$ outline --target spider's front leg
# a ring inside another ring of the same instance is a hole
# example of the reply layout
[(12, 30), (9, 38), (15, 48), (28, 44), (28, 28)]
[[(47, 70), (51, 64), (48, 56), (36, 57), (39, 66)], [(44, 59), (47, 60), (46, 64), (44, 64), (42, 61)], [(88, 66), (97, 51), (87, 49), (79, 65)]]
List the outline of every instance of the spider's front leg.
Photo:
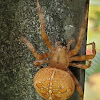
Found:
[(23, 36), (21, 36), (22, 41), (26, 44), (36, 59), (40, 60), (43, 59), (47, 58), (50, 54), (50, 52), (41, 54), (39, 54), (41, 55), (37, 54), (37, 52), (31, 43)]
[(38, 0), (37, 1), (37, 5), (38, 13), (40, 21), (41, 27), (41, 35), (48, 48), (52, 51), (54, 50), (54, 48), (51, 43), (51, 42), (48, 37), (46, 33), (45, 32), (45, 22), (42, 11), (39, 4)]
[(70, 74), (74, 81), (76, 86), (76, 88), (79, 93), (81, 100), (83, 100), (83, 91), (81, 86), (80, 85), (78, 81), (74, 75), (70, 70), (71, 69), (67, 68), (66, 71)]
[(81, 47), (82, 43), (82, 42), (86, 28), (88, 20), (88, 15), (89, 5), (88, 3), (87, 8), (85, 18), (82, 25), (79, 35), (76, 46), (74, 47), (76, 48), (70, 51), (69, 52), (69, 56), (72, 57), (70, 56), (75, 56), (77, 54)]

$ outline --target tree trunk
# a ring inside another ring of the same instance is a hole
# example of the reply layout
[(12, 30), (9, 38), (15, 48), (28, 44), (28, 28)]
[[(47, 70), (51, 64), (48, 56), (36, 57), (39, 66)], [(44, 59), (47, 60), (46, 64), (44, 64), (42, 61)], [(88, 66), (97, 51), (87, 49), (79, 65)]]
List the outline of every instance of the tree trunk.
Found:
[[(41, 37), (40, 31), (40, 27), (39, 18), (37, 13), (36, 0), (0, 0), (0, 100), (42, 100), (42, 99), (36, 92), (33, 86), (33, 78), (36, 73), (39, 69), (34, 66), (33, 62), (35, 59), (29, 50), (26, 46), (21, 40), (21, 36), (22, 34), (33, 44), (36, 49), (38, 53), (42, 53), (48, 51), (48, 49), (43, 41)], [(52, 42), (53, 46), (56, 41), (61, 41), (63, 45), (66, 45), (70, 39), (74, 38), (77, 40), (82, 23), (82, 22), (84, 18), (87, 5), (87, 0), (39, 0), (39, 2), (44, 14), (46, 25), (46, 32)], [(84, 70), (75, 68), (71, 68), (71, 69), (79, 81), (83, 88), (84, 88), (84, 79), (85, 73), (84, 75)], [(78, 55), (82, 55), (85, 54), (86, 40), (86, 35), (85, 33), (82, 46), (78, 54)], [(78, 92), (76, 90), (69, 100), (80, 100), (80, 98)], [(73, 44), (70, 48), (74, 48), (75, 44)]]

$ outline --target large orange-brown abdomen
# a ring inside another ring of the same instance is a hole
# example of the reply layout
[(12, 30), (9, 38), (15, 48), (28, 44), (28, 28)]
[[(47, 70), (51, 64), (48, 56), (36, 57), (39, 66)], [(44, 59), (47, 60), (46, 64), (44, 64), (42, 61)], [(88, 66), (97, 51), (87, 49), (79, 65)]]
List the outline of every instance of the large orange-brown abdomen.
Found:
[(37, 72), (34, 78), (33, 83), (34, 81), (34, 86), (37, 92), (46, 100), (65, 100), (69, 98), (73, 93), (75, 88), (74, 82), (72, 78), (68, 72), (54, 68), (43, 68)]

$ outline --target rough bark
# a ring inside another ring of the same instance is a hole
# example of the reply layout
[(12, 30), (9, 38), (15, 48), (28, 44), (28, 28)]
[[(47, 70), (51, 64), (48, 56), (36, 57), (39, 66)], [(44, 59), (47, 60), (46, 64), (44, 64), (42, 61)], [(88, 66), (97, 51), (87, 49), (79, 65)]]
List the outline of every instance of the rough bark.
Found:
[[(33, 84), (33, 78), (35, 74), (39, 69), (34, 66), (33, 62), (35, 59), (27, 47), (22, 43), (21, 39), (21, 35), (24, 34), (25, 37), (33, 44), (36, 49), (38, 53), (42, 53), (48, 51), (48, 49), (43, 41), (41, 37), (40, 30), (40, 25), (36, 7), (36, 0), (0, 0), (0, 100), (42, 100), (42, 98), (38, 95), (34, 89)], [(63, 45), (66, 45), (69, 40), (73, 38), (77, 39), (81, 25), (82, 25), (82, 21), (85, 15), (86, 7), (87, 0), (39, 0), (45, 18), (46, 26), (46, 32), (52, 42), (53, 46), (56, 41), (61, 41)], [(71, 68), (71, 69), (79, 81), (83, 88), (84, 88), (84, 70), (79, 69), (75, 68)], [(86, 40), (86, 33), (83, 40), (83, 43), (78, 55), (80, 55), (85, 54)], [(75, 92), (71, 98), (68, 100), (80, 100), (79, 96), (77, 91), (75, 89)], [(74, 43), (70, 48), (74, 48)]]

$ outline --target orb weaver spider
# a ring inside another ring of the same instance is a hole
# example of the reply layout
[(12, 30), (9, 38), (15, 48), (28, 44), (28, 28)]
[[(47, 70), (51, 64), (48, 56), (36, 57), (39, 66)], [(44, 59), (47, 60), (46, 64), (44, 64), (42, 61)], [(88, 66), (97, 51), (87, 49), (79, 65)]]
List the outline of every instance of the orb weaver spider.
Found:
[[(79, 51), (81, 46), (84, 33), (87, 25), (88, 11), (88, 5), (87, 8), (85, 18), (82, 25), (77, 42), (77, 43), (74, 49), (72, 50), (68, 50), (70, 49), (70, 45), (74, 42), (74, 40), (70, 40), (68, 44), (67, 43), (67, 47), (63, 46), (62, 46), (60, 42), (56, 42), (55, 45), (55, 47), (52, 46), (51, 42), (45, 32), (45, 23), (42, 11), (39, 4), (38, 0), (37, 1), (37, 5), (38, 13), (40, 21), (41, 29), (41, 35), (48, 48), (50, 49), (50, 52), (44, 53), (39, 55), (35, 49), (29, 41), (23, 36), (21, 37), (22, 41), (26, 44), (32, 53), (33, 55), (33, 56), (38, 60), (34, 61), (34, 65), (40, 68), (41, 68), (36, 74), (33, 81), (34, 86), (36, 90), (40, 95), (41, 96), (46, 100), (65, 100), (69, 98), (73, 93), (75, 89), (75, 84), (78, 92), (79, 92), (81, 100), (83, 100), (83, 91), (81, 86), (80, 86), (78, 81), (74, 75), (70, 70), (68, 67), (71, 66), (83, 69), (89, 68), (91, 65), (91, 61), (89, 61), (89, 60), (94, 58), (96, 54), (95, 45), (94, 41), (93, 43), (86, 44), (88, 45), (92, 45), (92, 54), (90, 55), (75, 56), (78, 52)], [(86, 61), (86, 59), (89, 63), (88, 65), (75, 63), (71, 62), (73, 61)], [(45, 67), (47, 68), (42, 68), (40, 65), (45, 63), (49, 63), (49, 66)], [(46, 61), (46, 58), (50, 58), (48, 59)]]

